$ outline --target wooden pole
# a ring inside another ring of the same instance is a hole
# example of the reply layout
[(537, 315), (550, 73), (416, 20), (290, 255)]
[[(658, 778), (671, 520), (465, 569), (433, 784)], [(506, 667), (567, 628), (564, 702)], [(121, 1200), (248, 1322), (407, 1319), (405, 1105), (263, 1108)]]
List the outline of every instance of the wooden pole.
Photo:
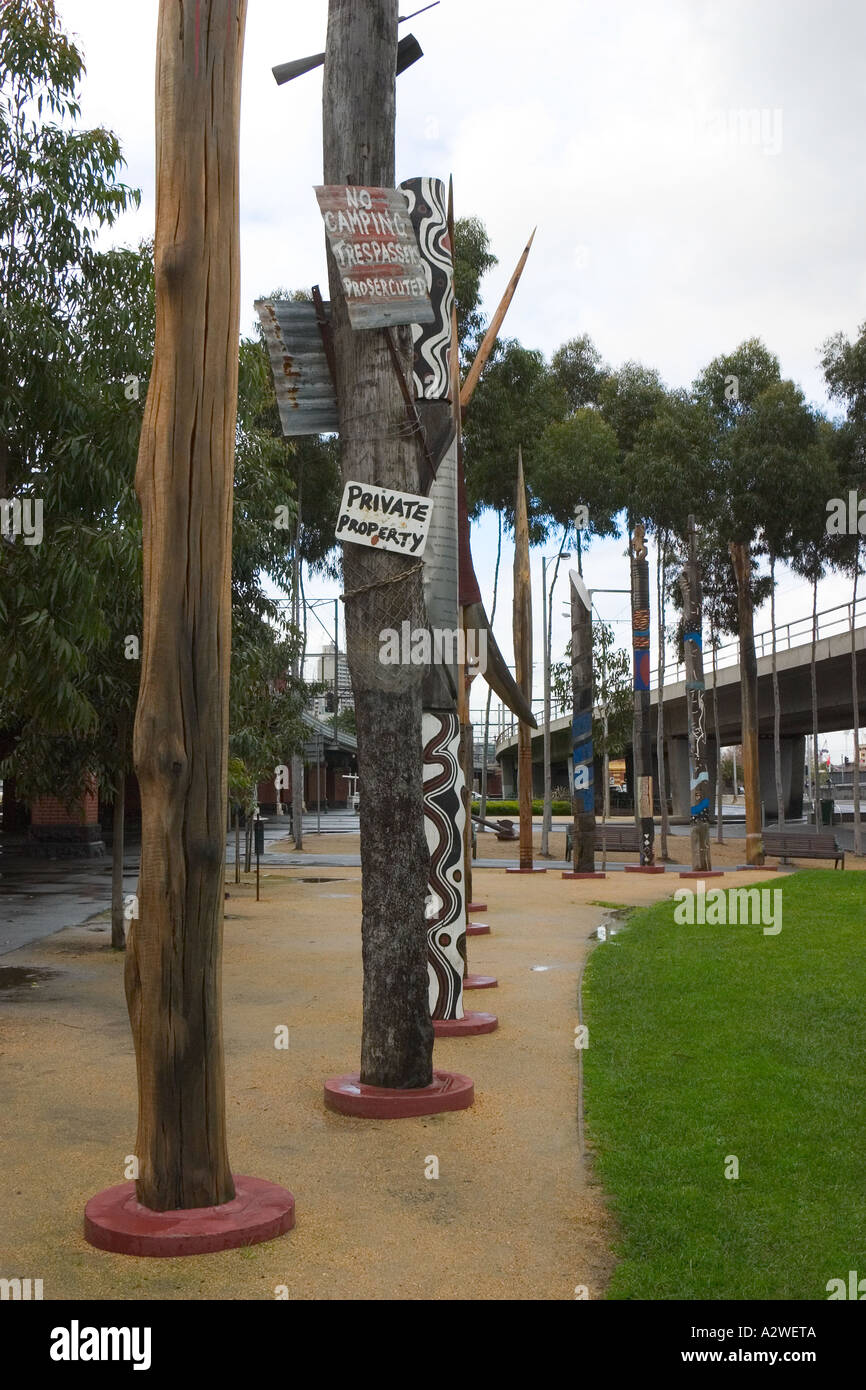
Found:
[(592, 730), (593, 690), (591, 598), (576, 570), (570, 570), (573, 721), (572, 728), (573, 792), (573, 871), (579, 873), (594, 872), (595, 824), (594, 760)]
[[(425, 626), (421, 564), (400, 554), (346, 543), (343, 558), (347, 658), (355, 695), (361, 799), (363, 1014), (360, 1077), (364, 1084), (401, 1089), (431, 1085), (433, 1030), (428, 999), (427, 938), (425, 912), (429, 864), (423, 806), (422, 687), (425, 667), (408, 663), (385, 666), (378, 659), (382, 629)], [(393, 188), (398, 0), (330, 0), (323, 90), (324, 184)], [(328, 254), (343, 479), (425, 493), (422, 452), (405, 431), (405, 404), (387, 340), (388, 329), (353, 330), (349, 322), (341, 275), (329, 249)], [(404, 379), (412, 370), (411, 329), (391, 329)]]
[(495, 343), (496, 338), (520, 279), (537, 229), (533, 230), (490, 324), (460, 391), (460, 408), (465, 411), (471, 399), (481, 374)]
[(642, 866), (652, 866), (654, 862), (653, 788), (651, 754), (649, 664), (650, 630), (649, 589), (649, 571), (643, 525), (634, 525), (631, 551), (634, 711), (633, 753), (636, 789), (635, 815), (640, 831), (640, 862)]
[(230, 578), (239, 327), (238, 151), (241, 68), (246, 0), (211, 0), (204, 10), (192, 0), (160, 0), (156, 70), (156, 336), (153, 368), (141, 433), (136, 482), (143, 515), (143, 643), (141, 681), (134, 736), (134, 757), (143, 803), (139, 918), (131, 924), (126, 961), (126, 990), (135, 1047), (139, 1087), (137, 1199), (152, 1210), (204, 1207), (227, 1202), (235, 1196), (226, 1143), (221, 1003), (229, 672), (231, 640)]
[(683, 641), (685, 657), (689, 736), (691, 806), (691, 868), (696, 871), (708, 871), (712, 868), (709, 837), (709, 778), (706, 761), (705, 694), (702, 641), (703, 602), (699, 567), (697, 559), (694, 515), (688, 517), (688, 556), (684, 570), (679, 579), (683, 599), (684, 627)]
[[(515, 546), (513, 580), (513, 626), (516, 682), (528, 704), (532, 702), (532, 615), (527, 502), (521, 451), (519, 448), (515, 512)], [(519, 866), (521, 870), (531, 870), (533, 866), (532, 819), (532, 778), (531, 727), (522, 719), (518, 726), (518, 791), (520, 826)]]
[[(754, 638), (753, 607), (751, 588), (751, 558), (748, 543), (729, 542), (729, 550), (737, 586), (739, 636), (740, 640), (740, 671), (743, 777), (746, 825), (746, 860), (749, 865), (763, 866), (764, 856), (761, 826), (757, 710), (758, 682), (757, 660)], [(735, 793), (736, 789), (736, 767), (735, 763)]]

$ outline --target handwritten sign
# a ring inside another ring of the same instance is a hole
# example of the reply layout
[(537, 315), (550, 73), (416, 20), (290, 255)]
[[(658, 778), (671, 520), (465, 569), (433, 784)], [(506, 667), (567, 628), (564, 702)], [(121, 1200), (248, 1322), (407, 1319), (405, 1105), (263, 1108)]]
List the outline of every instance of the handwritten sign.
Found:
[(432, 504), (429, 498), (386, 488), (348, 481), (344, 490), (335, 534), (338, 540), (419, 556), (423, 553), (429, 530)]
[(340, 273), (350, 321), (354, 329), (430, 323), (436, 318), (427, 290), (426, 269), (410, 219), (408, 200), (403, 190), (331, 185), (315, 187), (328, 241)]

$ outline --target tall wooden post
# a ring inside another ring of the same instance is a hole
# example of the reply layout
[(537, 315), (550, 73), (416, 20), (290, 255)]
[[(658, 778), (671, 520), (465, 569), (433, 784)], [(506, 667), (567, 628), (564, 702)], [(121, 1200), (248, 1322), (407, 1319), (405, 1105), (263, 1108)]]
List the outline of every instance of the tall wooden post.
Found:
[(592, 730), (593, 690), (591, 598), (578, 573), (570, 570), (572, 692), (573, 698), (572, 749), (573, 771), (573, 872), (582, 874), (594, 872), (595, 820), (594, 760)]
[(737, 586), (738, 623), (740, 642), (740, 673), (743, 777), (746, 825), (746, 860), (749, 865), (760, 866), (764, 864), (763, 842), (761, 829), (757, 710), (758, 682), (757, 659), (754, 640), (753, 606), (751, 591), (751, 560), (749, 544), (730, 541), (729, 550)]
[(684, 623), (683, 641), (685, 657), (689, 736), (691, 804), (691, 859), (693, 871), (708, 871), (712, 868), (709, 835), (709, 779), (706, 761), (705, 694), (702, 641), (703, 600), (700, 573), (696, 550), (695, 517), (690, 515), (688, 519), (688, 557), (679, 581), (683, 599)]
[[(423, 811), (422, 684), (425, 667), (411, 664), (382, 665), (378, 660), (380, 631), (425, 626), (421, 563), (399, 553), (347, 544), (343, 564), (347, 652), (355, 697), (361, 798), (363, 1013), (360, 1082), (384, 1088), (420, 1088), (432, 1084), (433, 1029), (428, 1001), (427, 937), (425, 915), (429, 861)], [(398, 0), (330, 0), (324, 78), (324, 184), (394, 187), (395, 94)], [(329, 249), (328, 258), (343, 479), (421, 493), (426, 491), (419, 443), (405, 433), (406, 406), (391, 353), (392, 346), (405, 382), (412, 372), (412, 341), (410, 328), (353, 330), (349, 322), (341, 275)]]
[(643, 525), (634, 526), (631, 549), (631, 567), (634, 705), (633, 745), (634, 773), (636, 786), (635, 815), (640, 830), (640, 865), (648, 868), (654, 865), (653, 787), (651, 753), (649, 660), (650, 650), (649, 572)]
[[(513, 577), (513, 617), (515, 672), (517, 684), (527, 703), (531, 704), (532, 688), (532, 615), (527, 502), (521, 451), (519, 448), (515, 511), (515, 547)], [(532, 776), (531, 727), (521, 719), (518, 726), (518, 789), (520, 828), (519, 866), (522, 871), (531, 871), (533, 867), (532, 817)]]
[(136, 479), (143, 516), (143, 640), (141, 681), (134, 736), (134, 759), (141, 791), (142, 843), (138, 920), (131, 923), (126, 966), (126, 987), (139, 1080), (138, 1199), (154, 1211), (227, 1203), (235, 1194), (226, 1145), (220, 979), (222, 944), (229, 671), (231, 638), (230, 580), (239, 321), (238, 152), (241, 66), (246, 0), (161, 0), (156, 64), (156, 335), (154, 363), (143, 421)]

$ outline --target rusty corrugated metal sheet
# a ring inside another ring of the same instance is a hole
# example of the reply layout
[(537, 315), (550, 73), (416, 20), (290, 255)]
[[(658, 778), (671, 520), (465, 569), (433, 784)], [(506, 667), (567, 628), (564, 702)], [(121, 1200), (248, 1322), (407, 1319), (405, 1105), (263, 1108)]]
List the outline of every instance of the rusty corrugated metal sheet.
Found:
[(314, 305), (310, 303), (260, 300), (254, 303), (263, 328), (271, 362), (283, 432), (287, 436), (314, 435), (338, 431), (338, 420), (336, 398)]
[(427, 291), (426, 270), (410, 218), (408, 200), (403, 190), (355, 186), (332, 185), (315, 187), (329, 245), (339, 270), (351, 325), (355, 329), (431, 323), (436, 317)]

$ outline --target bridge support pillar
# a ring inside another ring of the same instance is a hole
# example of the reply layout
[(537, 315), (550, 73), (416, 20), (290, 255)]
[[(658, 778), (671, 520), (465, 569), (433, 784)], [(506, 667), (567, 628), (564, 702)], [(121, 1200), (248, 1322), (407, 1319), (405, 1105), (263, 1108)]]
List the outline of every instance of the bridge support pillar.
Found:
[(671, 737), (666, 740), (668, 747), (668, 757), (667, 762), (673, 817), (690, 819), (691, 798), (690, 793), (689, 750), (687, 738), (679, 737)]
[[(805, 735), (794, 735), (781, 739), (781, 770), (785, 819), (799, 819), (803, 812), (805, 745)], [(761, 797), (767, 822), (775, 822), (778, 818), (775, 778), (774, 748), (772, 739), (759, 739), (759, 766)]]

